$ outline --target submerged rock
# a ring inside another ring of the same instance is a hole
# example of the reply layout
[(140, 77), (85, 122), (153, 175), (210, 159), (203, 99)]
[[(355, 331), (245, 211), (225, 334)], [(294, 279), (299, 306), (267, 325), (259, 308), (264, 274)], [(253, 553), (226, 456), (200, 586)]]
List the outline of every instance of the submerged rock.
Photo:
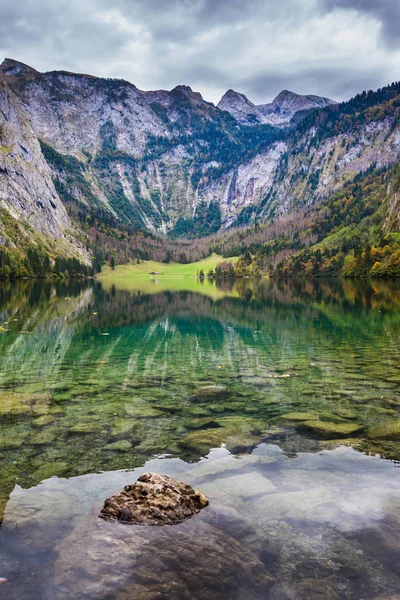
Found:
[(201, 429), (206, 429), (212, 427), (220, 427), (215, 422), (213, 418), (211, 417), (205, 417), (203, 418), (194, 419), (188, 420), (185, 424), (186, 428), (194, 430)]
[(318, 436), (331, 438), (338, 437), (344, 437), (346, 438), (356, 433), (360, 432), (364, 429), (363, 425), (345, 422), (335, 423), (317, 420), (300, 422), (297, 425), (299, 429), (303, 429), (309, 431)]
[(370, 429), (368, 433), (369, 438), (373, 439), (396, 440), (400, 440), (400, 420), (393, 420), (376, 426)]
[(206, 398), (218, 398), (227, 395), (228, 391), (226, 385), (205, 385), (197, 388), (194, 393), (195, 398), (196, 397), (208, 399)]
[(289, 412), (291, 413), (286, 413), (281, 415), (281, 419), (292, 421), (307, 421), (312, 420), (316, 418), (316, 414), (315, 413), (307, 412)]
[(160, 525), (180, 523), (197, 513), (208, 504), (208, 500), (199, 490), (195, 490), (190, 486), (167, 476), (150, 473), (145, 473), (139, 477), (135, 484), (125, 486), (124, 491), (111, 497), (105, 501), (104, 506), (99, 516), (104, 520), (113, 521), (118, 521), (125, 524)]
[(105, 446), (105, 449), (110, 451), (125, 452), (129, 452), (132, 448), (132, 444), (127, 440), (122, 440), (109, 444)]

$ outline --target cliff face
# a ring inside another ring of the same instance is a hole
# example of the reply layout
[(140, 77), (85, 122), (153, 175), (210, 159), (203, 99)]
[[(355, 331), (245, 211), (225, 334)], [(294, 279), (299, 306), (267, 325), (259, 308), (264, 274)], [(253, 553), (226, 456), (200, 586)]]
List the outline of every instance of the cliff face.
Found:
[(43, 157), (39, 143), (28, 118), (22, 109), (16, 97), (0, 77), (0, 206), (7, 211), (17, 220), (26, 220), (32, 228), (53, 239), (60, 238), (71, 225), (66, 211), (55, 190), (49, 167)]
[[(42, 174), (40, 188), (30, 182), (26, 189), (41, 190), (29, 198), (31, 209), (23, 192), (15, 194), (14, 202), (27, 217), (31, 210), (60, 211), (46, 226), (54, 237), (68, 224), (68, 219), (52, 184), (36, 138), (40, 139), (52, 176), (63, 199), (73, 199), (94, 212), (100, 209), (126, 223), (165, 233), (178, 231), (177, 224), (190, 234), (191, 219), (198, 213), (208, 207), (213, 220), (210, 231), (248, 222), (257, 217), (263, 220), (324, 199), (359, 173), (374, 165), (381, 166), (392, 164), (400, 154), (399, 98), (400, 90), (394, 89), (386, 96), (368, 97), (367, 108), (333, 104), (329, 99), (312, 96), (300, 96), (284, 90), (271, 104), (255, 106), (244, 96), (230, 90), (217, 108), (185, 85), (170, 91), (143, 92), (130, 83), (62, 72), (40, 73), (16, 61), (5, 60), (0, 68), (1, 89), (12, 88), (16, 114), (24, 115), (14, 134), (24, 136), (24, 127), (29, 131), (36, 172)], [(7, 175), (7, 193), (9, 198), (18, 175)], [(34, 204), (39, 194), (46, 209)], [(19, 160), (24, 160), (24, 151), (18, 144)], [(43, 220), (38, 219), (38, 226), (44, 227)], [(2, 146), (9, 148), (9, 142), (1, 142)]]
[(395, 168), (393, 178), (388, 190), (388, 194), (386, 212), (386, 217), (384, 221), (384, 229), (389, 232), (394, 231), (400, 233), (400, 160)]

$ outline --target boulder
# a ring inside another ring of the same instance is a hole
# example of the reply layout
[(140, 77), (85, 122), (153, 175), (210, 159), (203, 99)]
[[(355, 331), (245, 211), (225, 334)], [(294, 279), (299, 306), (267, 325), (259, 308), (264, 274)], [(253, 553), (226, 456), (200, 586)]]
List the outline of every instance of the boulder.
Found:
[(184, 483), (178, 481), (168, 476), (151, 473), (145, 473), (139, 477), (135, 484), (125, 486), (123, 491), (106, 500), (99, 516), (103, 519), (109, 521), (117, 521), (124, 524), (157, 525), (173, 524), (182, 522), (197, 513), (208, 504), (207, 498), (199, 491)]

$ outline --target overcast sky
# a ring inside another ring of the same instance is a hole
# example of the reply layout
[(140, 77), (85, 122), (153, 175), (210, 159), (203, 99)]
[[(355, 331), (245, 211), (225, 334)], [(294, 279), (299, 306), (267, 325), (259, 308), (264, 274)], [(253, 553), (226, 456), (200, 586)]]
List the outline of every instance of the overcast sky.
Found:
[(179, 84), (186, 84), (201, 92), (205, 99), (216, 102), (229, 87), (246, 94), (255, 103), (268, 102), (283, 89), (328, 96), (338, 100), (345, 99), (364, 89), (378, 88), (400, 78), (400, 0), (112, 0), (0, 0), (0, 56), (15, 58), (42, 71), (61, 69), (127, 79), (142, 89), (170, 89)]

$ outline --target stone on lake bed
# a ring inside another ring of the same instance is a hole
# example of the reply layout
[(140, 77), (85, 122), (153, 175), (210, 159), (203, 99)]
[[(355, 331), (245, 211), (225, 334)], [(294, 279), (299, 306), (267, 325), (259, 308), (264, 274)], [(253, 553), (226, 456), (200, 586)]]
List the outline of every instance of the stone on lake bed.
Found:
[(185, 424), (186, 428), (191, 429), (205, 429), (211, 427), (219, 427), (219, 425), (215, 423), (214, 419), (211, 417), (205, 417), (203, 418), (194, 419), (188, 420)]
[(33, 420), (32, 425), (35, 427), (41, 427), (45, 426), (54, 422), (55, 418), (54, 416), (48, 414), (38, 417), (37, 419)]
[(180, 523), (192, 516), (208, 505), (208, 500), (199, 490), (195, 490), (187, 484), (178, 481), (168, 476), (151, 473), (145, 473), (139, 477), (135, 484), (125, 486), (123, 491), (106, 500), (99, 516), (104, 520), (133, 525), (162, 525)]
[(224, 385), (204, 385), (206, 386), (201, 386), (196, 389), (193, 396), (204, 398), (214, 398), (224, 396), (227, 394), (227, 387)]
[(304, 429), (312, 433), (317, 436), (330, 438), (339, 437), (348, 437), (363, 430), (364, 426), (359, 424), (343, 422), (338, 423), (316, 420), (304, 421), (298, 423), (297, 427), (300, 429)]
[(33, 478), (38, 481), (42, 481), (50, 478), (56, 476), (60, 476), (67, 472), (70, 468), (68, 464), (64, 462), (55, 462), (51, 463), (45, 464), (40, 467), (34, 472), (32, 474)]
[(165, 417), (166, 413), (162, 411), (156, 409), (150, 406), (145, 405), (129, 404), (127, 403), (125, 406), (125, 415), (132, 418), (141, 419), (161, 417)]
[(1, 435), (0, 438), (0, 450), (16, 449), (21, 447), (23, 445), (24, 441), (24, 437), (12, 436), (7, 436)]
[(101, 426), (99, 424), (95, 423), (81, 423), (76, 425), (69, 429), (70, 433), (86, 434), (97, 433), (101, 430)]
[(281, 415), (281, 418), (285, 420), (294, 421), (307, 421), (312, 420), (316, 418), (316, 414), (315, 413), (305, 412), (290, 412), (292, 413), (288, 413)]
[(127, 419), (118, 419), (114, 421), (111, 429), (111, 434), (114, 438), (117, 437), (122, 437), (126, 436), (136, 430), (138, 426), (137, 422)]
[(108, 444), (105, 448), (107, 450), (112, 451), (123, 452), (127, 452), (131, 450), (132, 448), (132, 444), (127, 440), (121, 440), (116, 442)]
[(40, 432), (35, 435), (31, 436), (27, 442), (31, 445), (44, 445), (51, 444), (56, 438), (56, 436), (50, 433), (46, 432)]
[(400, 440), (400, 420), (393, 420), (376, 426), (370, 429), (368, 433), (369, 438), (374, 439)]
[(227, 449), (234, 453), (246, 450), (256, 445), (261, 439), (258, 435), (262, 424), (254, 419), (234, 416), (228, 417), (221, 417), (215, 420), (217, 427), (213, 427), (205, 429), (198, 429), (190, 432), (183, 436), (179, 441), (180, 446), (201, 454), (207, 453), (212, 448), (220, 447), (222, 443), (226, 444)]

